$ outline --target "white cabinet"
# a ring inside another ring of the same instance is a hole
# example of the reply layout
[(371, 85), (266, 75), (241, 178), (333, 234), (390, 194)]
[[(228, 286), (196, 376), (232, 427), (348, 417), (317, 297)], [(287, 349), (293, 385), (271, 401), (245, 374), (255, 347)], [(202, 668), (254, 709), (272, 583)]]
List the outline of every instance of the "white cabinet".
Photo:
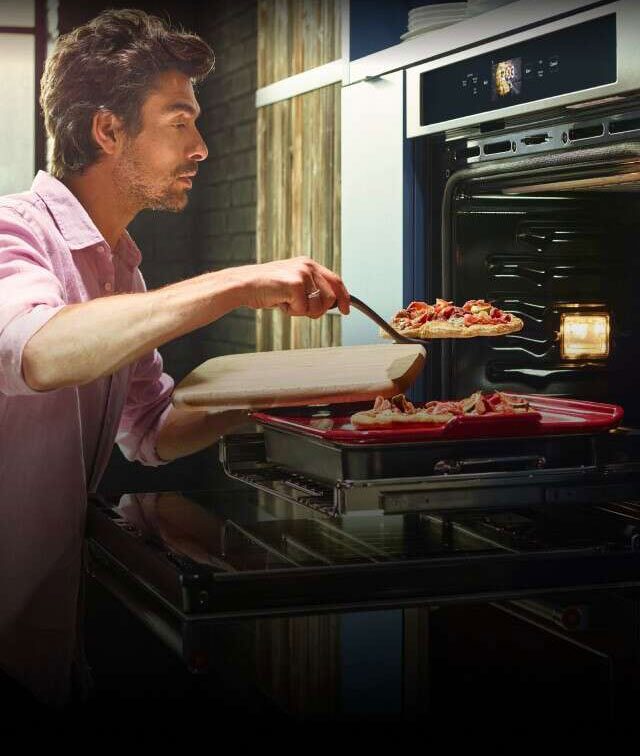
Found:
[[(404, 91), (403, 70), (369, 81), (363, 81), (342, 89), (342, 274), (348, 288), (384, 316), (388, 318), (403, 305), (403, 159), (404, 142), (403, 125)], [(355, 310), (342, 324), (342, 344), (347, 345), (377, 342), (378, 327)]]

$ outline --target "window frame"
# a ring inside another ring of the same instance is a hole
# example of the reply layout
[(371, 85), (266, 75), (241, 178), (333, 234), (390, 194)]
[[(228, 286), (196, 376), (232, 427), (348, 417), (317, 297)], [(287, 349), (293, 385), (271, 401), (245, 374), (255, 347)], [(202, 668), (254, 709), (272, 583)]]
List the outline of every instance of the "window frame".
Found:
[(47, 0), (35, 0), (35, 25), (30, 27), (12, 26), (0, 26), (0, 34), (13, 34), (30, 35), (34, 37), (35, 55), (35, 98), (34, 107), (35, 111), (34, 156), (34, 166), (35, 172), (46, 169), (46, 134), (43, 116), (39, 105), (40, 95), (40, 82), (44, 68), (47, 51)]

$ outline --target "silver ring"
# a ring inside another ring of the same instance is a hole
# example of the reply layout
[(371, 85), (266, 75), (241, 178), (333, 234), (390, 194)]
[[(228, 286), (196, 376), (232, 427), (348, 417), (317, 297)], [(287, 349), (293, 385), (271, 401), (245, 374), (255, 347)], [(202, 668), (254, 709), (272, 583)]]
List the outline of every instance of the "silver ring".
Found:
[(315, 290), (308, 294), (307, 295), (308, 299), (316, 298), (320, 296), (322, 294), (321, 293), (320, 289), (315, 289)]

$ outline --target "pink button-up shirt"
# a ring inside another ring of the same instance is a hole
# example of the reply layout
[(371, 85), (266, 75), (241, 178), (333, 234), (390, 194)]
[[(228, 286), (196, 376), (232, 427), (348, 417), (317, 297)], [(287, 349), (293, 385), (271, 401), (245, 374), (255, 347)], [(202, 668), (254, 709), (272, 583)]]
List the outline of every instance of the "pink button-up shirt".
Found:
[(155, 451), (156, 436), (169, 410), (173, 380), (162, 372), (162, 360), (157, 350), (110, 376), (83, 385), (36, 393), (25, 382), (21, 367), (23, 349), (31, 336), (64, 306), (122, 292), (144, 292), (145, 284), (138, 268), (141, 253), (126, 232), (112, 251), (78, 200), (62, 183), (43, 171), (38, 173), (29, 192), (0, 198), (0, 666), (32, 690), (42, 701), (61, 702), (68, 696), (69, 672), (76, 648), (76, 622), (87, 492), (96, 490), (116, 440), (127, 457), (151, 465), (162, 463)]

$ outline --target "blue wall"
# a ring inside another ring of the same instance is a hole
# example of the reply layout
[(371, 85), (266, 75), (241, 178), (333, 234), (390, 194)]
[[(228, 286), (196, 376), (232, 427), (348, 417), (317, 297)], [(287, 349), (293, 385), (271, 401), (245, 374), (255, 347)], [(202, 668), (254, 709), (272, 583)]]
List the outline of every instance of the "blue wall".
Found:
[(350, 60), (355, 60), (399, 43), (401, 34), (407, 31), (408, 13), (410, 9), (421, 6), (441, 3), (444, 0), (350, 0)]

